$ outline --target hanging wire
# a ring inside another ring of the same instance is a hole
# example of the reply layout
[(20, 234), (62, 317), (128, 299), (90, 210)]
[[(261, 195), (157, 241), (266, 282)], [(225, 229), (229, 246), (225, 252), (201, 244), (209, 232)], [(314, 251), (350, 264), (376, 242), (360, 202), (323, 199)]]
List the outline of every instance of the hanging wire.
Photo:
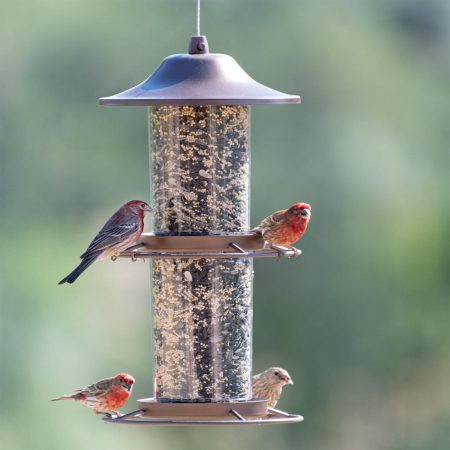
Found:
[(199, 36), (200, 36), (200, 4), (201, 0), (197, 0), (197, 14), (196, 31), (196, 35)]

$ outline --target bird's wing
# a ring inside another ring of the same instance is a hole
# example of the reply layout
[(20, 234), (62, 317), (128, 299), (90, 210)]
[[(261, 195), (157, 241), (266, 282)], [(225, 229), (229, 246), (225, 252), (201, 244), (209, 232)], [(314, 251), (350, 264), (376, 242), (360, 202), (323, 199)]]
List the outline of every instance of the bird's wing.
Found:
[(286, 210), (281, 210), (276, 212), (262, 220), (258, 227), (257, 227), (252, 231), (256, 231), (261, 233), (264, 234), (264, 230), (265, 230), (280, 222), (283, 218), (286, 212)]
[(83, 388), (83, 389), (79, 391), (87, 394), (91, 397), (92, 396), (97, 398), (103, 396), (111, 386), (113, 378), (112, 376), (111, 378), (107, 378), (100, 381), (89, 386)]
[(81, 256), (82, 259), (90, 254), (99, 253), (106, 249), (113, 247), (127, 239), (139, 230), (140, 224), (138, 220), (129, 219), (129, 221), (108, 226), (108, 223), (103, 227), (90, 244), (88, 248)]

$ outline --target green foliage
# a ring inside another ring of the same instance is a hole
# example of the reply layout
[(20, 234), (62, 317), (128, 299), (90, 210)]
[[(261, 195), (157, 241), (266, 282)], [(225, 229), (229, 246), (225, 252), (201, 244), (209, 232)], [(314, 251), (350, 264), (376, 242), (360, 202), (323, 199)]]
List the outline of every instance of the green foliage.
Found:
[(1, 371), (0, 448), (9, 450), (40, 449), (208, 448), (212, 438), (216, 448), (291, 448), (413, 450), (449, 448), (450, 330), (449, 326), (450, 132), (449, 4), (445, 0), (316, 2), (312, 0), (258, 1), (202, 1), (202, 31), (208, 35), (211, 51), (231, 54), (254, 78), (277, 89), (302, 95), (302, 106), (255, 107), (252, 111), (252, 223), (296, 200), (313, 204), (312, 225), (299, 245), (305, 254), (293, 261), (259, 261), (255, 262), (254, 316), (254, 368), (258, 371), (275, 364), (288, 369), (296, 384), (287, 387), (279, 406), (306, 415), (303, 425), (240, 429), (151, 429), (107, 426), (83, 408), (68, 403), (50, 404), (49, 398), (126, 369), (138, 379), (133, 399), (152, 395), (152, 339), (147, 264), (121, 261), (96, 265), (73, 286), (57, 286), (57, 281), (74, 267), (79, 253), (112, 210), (129, 198), (149, 198), (146, 111), (140, 108), (98, 108), (97, 98), (115, 93), (143, 80), (167, 54), (185, 52), (188, 38), (195, 31), (194, 0), (75, 1), (57, 2), (53, 0), (18, 2), (3, 1), (0, 22), (0, 46), (2, 91), (0, 103), (0, 229), (3, 234), (0, 289)]

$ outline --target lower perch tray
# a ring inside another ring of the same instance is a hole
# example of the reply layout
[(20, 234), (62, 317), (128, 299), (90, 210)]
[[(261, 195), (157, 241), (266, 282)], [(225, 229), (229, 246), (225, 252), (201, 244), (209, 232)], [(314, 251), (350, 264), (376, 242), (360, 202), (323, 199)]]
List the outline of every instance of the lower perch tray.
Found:
[(198, 403), (159, 403), (153, 398), (138, 400), (140, 409), (122, 416), (105, 416), (103, 420), (110, 423), (144, 425), (162, 425), (173, 426), (206, 425), (258, 425), (292, 423), (303, 421), (303, 415), (294, 415), (267, 407), (267, 400), (255, 399), (244, 402)]
[(264, 241), (261, 237), (255, 233), (240, 234), (188, 236), (178, 236), (156, 235), (151, 233), (147, 233), (142, 235), (139, 242), (120, 254), (120, 257), (129, 258), (135, 260), (141, 258), (159, 259), (166, 258), (209, 258), (213, 259), (222, 258), (256, 258), (295, 257), (300, 255), (301, 251), (293, 247), (288, 248), (279, 246), (265, 246)]

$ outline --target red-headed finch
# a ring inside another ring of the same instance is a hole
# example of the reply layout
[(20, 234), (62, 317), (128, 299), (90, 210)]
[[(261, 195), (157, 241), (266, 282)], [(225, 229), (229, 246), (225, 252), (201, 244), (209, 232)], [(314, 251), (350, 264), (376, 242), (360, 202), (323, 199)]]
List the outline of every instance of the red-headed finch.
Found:
[(264, 240), (266, 242), (273, 246), (289, 247), (303, 236), (307, 228), (311, 215), (311, 206), (306, 203), (294, 203), (289, 209), (278, 211), (267, 217), (261, 222), (259, 226), (252, 230), (260, 234)]
[(268, 405), (270, 408), (274, 408), (281, 395), (283, 386), (287, 384), (293, 384), (293, 381), (287, 371), (281, 368), (276, 367), (272, 367), (259, 374), (252, 376), (252, 386), (253, 398), (268, 399)]
[(124, 406), (130, 396), (135, 379), (130, 375), (125, 373), (121, 373), (113, 377), (105, 378), (96, 383), (78, 390), (70, 394), (64, 395), (50, 400), (52, 401), (63, 400), (75, 400), (90, 408), (96, 413), (100, 413), (120, 415), (116, 410)]
[(95, 237), (87, 249), (81, 256), (82, 261), (70, 274), (61, 280), (58, 284), (69, 283), (73, 283), (81, 274), (85, 270), (96, 260), (117, 257), (120, 253), (133, 244), (139, 239), (143, 231), (145, 215), (153, 211), (146, 202), (138, 200), (132, 200), (123, 205), (119, 210), (114, 213)]

